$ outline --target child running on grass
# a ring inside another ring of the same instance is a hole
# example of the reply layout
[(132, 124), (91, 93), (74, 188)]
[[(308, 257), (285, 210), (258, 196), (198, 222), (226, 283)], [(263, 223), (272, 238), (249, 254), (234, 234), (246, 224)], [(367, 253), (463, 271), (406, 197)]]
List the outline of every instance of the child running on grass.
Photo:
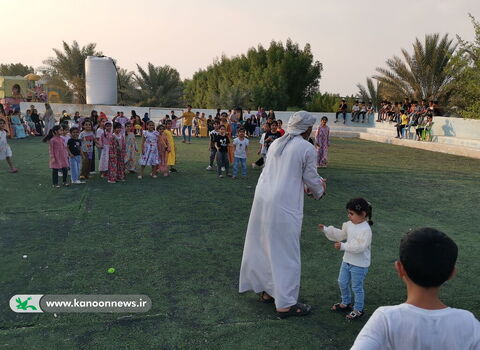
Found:
[(446, 306), (439, 298), (440, 287), (454, 276), (456, 271), (455, 266), (458, 253), (458, 248), (454, 241), (445, 234), (433, 228), (420, 228), (407, 233), (400, 241), (399, 258), (394, 265), (398, 275), (407, 286), (407, 300), (401, 305), (380, 307), (374, 312), (357, 337), (352, 350), (395, 350), (406, 349), (417, 350), (428, 349), (469, 350), (480, 349), (480, 324), (471, 312)]
[(64, 141), (61, 137), (61, 126), (55, 125), (50, 129), (48, 134), (43, 140), (43, 142), (48, 142), (49, 146), (49, 166), (52, 170), (52, 187), (59, 188), (61, 187), (58, 183), (58, 173), (61, 169), (62, 174), (63, 186), (67, 187), (70, 185), (67, 183), (68, 169), (69, 165), (67, 148), (65, 145)]
[(151, 175), (152, 178), (157, 178), (156, 169), (159, 163), (158, 135), (158, 133), (155, 129), (155, 125), (153, 121), (149, 121), (147, 124), (147, 130), (144, 131), (142, 137), (142, 154), (139, 163), (141, 166), (141, 172), (137, 179), (142, 179), (144, 175), (144, 170), (146, 166), (152, 166)]
[[(342, 229), (338, 229), (332, 226), (326, 227), (322, 224), (318, 224), (320, 231), (325, 233), (326, 237), (331, 241), (335, 241), (334, 248), (338, 250), (345, 251), (339, 274), (338, 281), (341, 293), (341, 302), (333, 305), (331, 310), (338, 312), (346, 312), (351, 311), (345, 317), (349, 320), (354, 320), (364, 316), (364, 291), (363, 284), (370, 265), (372, 232), (370, 226), (374, 224), (371, 220), (372, 216), (372, 206), (364, 198), (353, 198), (346, 204), (347, 214), (350, 220), (342, 225)], [(352, 288), (355, 296), (355, 303), (353, 306), (351, 295), (350, 286)]]
[(6, 160), (10, 168), (9, 172), (14, 173), (18, 172), (18, 171), (14, 166), (12, 160), (12, 153), (11, 149), (8, 144), (7, 139), (8, 134), (7, 127), (7, 126), (4, 119), (0, 119), (0, 160)]

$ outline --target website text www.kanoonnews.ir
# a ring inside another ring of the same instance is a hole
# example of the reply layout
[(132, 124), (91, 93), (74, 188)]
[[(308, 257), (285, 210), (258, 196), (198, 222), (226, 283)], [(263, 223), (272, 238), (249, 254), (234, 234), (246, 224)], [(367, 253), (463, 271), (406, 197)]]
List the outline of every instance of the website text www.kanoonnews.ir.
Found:
[(68, 313), (91, 312), (114, 313), (140, 313), (149, 311), (152, 305), (151, 299), (145, 295), (52, 295), (30, 294), (19, 294), (13, 296), (10, 300), (10, 307), (12, 311), (19, 313)]

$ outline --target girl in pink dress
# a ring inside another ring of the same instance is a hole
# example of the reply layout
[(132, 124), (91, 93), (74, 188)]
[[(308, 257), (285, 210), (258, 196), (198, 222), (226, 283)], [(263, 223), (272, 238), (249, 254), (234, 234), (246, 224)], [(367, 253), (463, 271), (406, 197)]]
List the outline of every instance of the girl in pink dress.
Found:
[(168, 155), (170, 151), (170, 147), (167, 135), (165, 133), (165, 126), (161, 124), (157, 126), (157, 131), (159, 135), (158, 137), (159, 159), (159, 164), (157, 168), (157, 173), (162, 171), (164, 177), (169, 175), (169, 171), (167, 163)]
[(325, 116), (321, 118), (321, 125), (317, 129), (315, 137), (315, 145), (317, 149), (317, 167), (326, 168), (328, 159), (329, 135), (329, 127), (327, 126), (328, 118)]
[(66, 146), (63, 139), (60, 136), (61, 127), (58, 125), (54, 125), (49, 131), (47, 135), (43, 140), (43, 142), (48, 142), (49, 146), (49, 166), (52, 170), (52, 186), (56, 188), (60, 188), (58, 181), (58, 172), (62, 171), (63, 185), (66, 187), (70, 185), (67, 182), (68, 170), (69, 164), (67, 147)]
[(109, 150), (108, 179), (108, 183), (115, 183), (118, 181), (125, 182), (125, 158), (126, 154), (125, 133), (120, 123), (115, 122), (113, 126), (114, 131), (112, 135)]

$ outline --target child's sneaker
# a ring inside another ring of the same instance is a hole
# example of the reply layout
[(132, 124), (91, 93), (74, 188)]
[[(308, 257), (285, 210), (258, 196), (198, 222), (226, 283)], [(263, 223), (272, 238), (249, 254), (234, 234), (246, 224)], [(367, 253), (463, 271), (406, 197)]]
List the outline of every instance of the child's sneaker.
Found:
[(225, 171), (225, 167), (221, 167), (221, 170), (222, 172)]
[(217, 176), (220, 178), (221, 178), (225, 177), (222, 175)]
[(206, 170), (208, 171), (212, 170), (212, 168), (209, 164), (209, 166), (207, 166)]

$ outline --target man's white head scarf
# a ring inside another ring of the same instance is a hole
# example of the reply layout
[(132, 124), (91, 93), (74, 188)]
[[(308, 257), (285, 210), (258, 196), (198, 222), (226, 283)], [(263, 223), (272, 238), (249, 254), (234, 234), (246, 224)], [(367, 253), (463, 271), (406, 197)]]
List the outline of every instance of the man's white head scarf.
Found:
[(285, 135), (275, 140), (277, 147), (274, 152), (272, 156), (280, 156), (288, 143), (295, 137), (303, 133), (315, 124), (316, 120), (314, 116), (309, 113), (305, 111), (298, 111), (291, 116), (289, 120)]

